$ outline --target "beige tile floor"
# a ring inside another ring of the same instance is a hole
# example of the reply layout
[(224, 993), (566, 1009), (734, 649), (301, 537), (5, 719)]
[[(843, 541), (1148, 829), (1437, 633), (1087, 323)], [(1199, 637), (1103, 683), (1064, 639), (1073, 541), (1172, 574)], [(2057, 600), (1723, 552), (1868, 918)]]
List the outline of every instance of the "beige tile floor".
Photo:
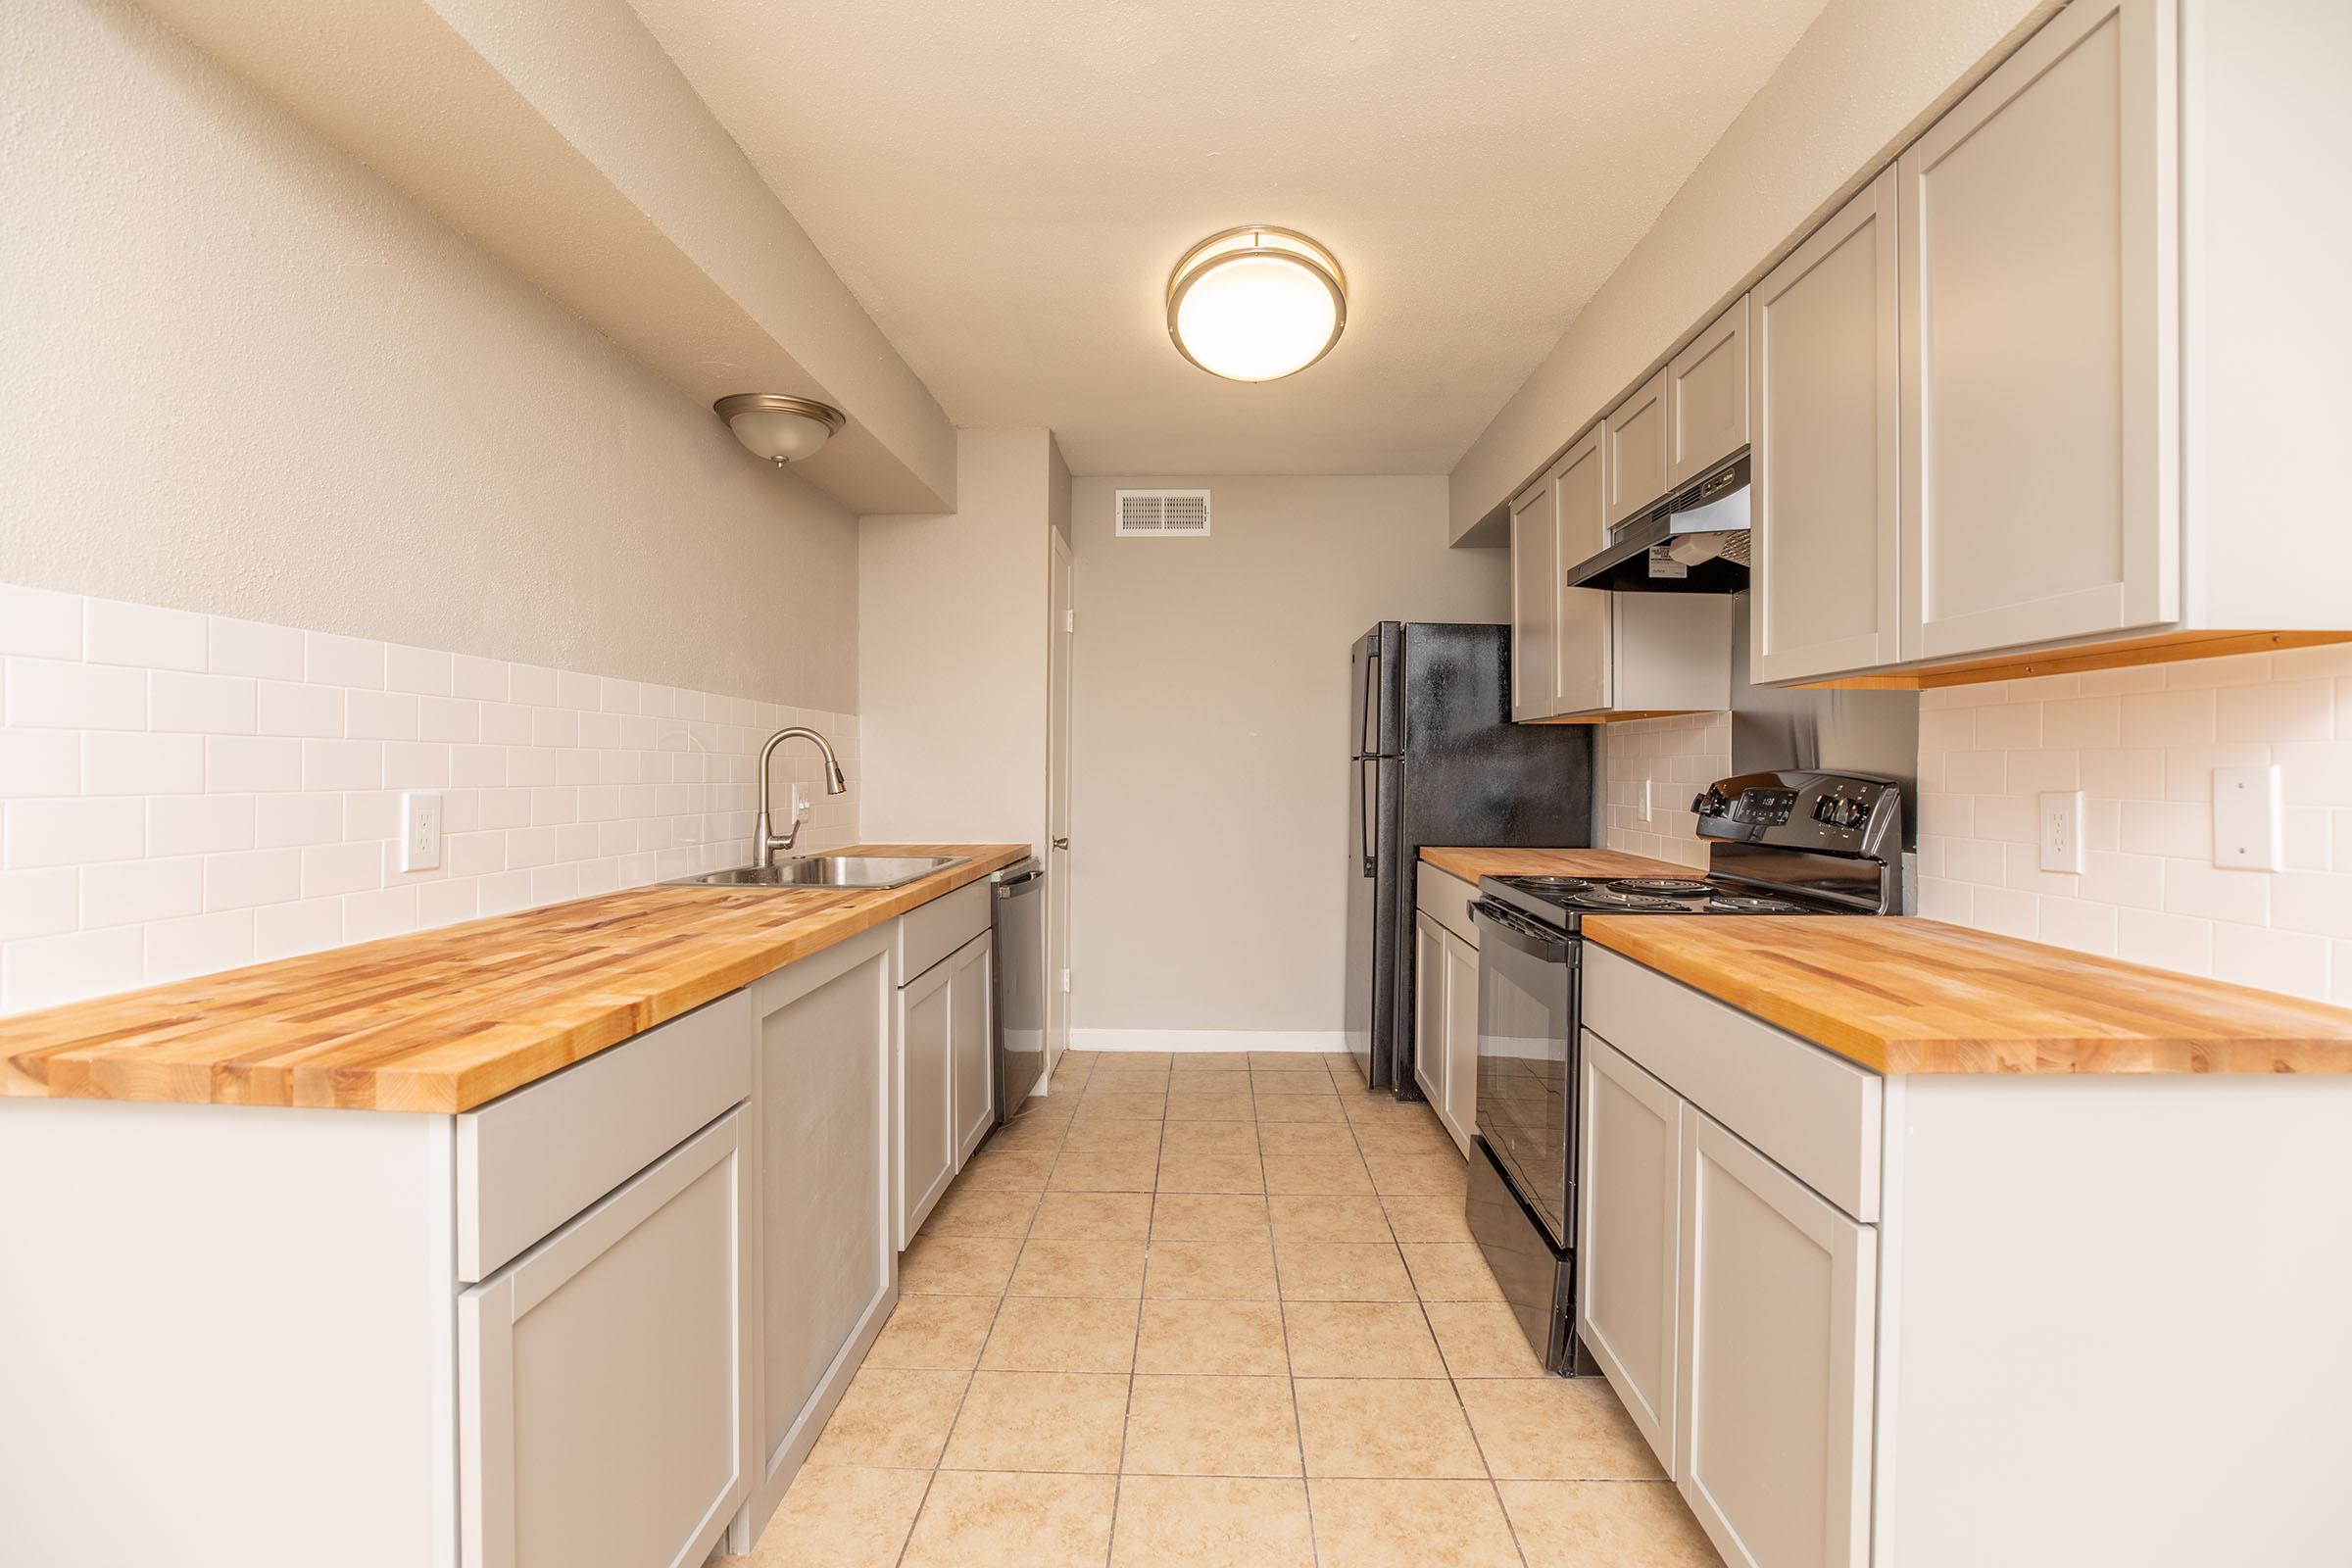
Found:
[(1530, 1353), (1461, 1220), (1466, 1164), (1427, 1107), (1365, 1092), (1347, 1056), (1070, 1054), (1045, 1097), (995, 1137), (943, 1199), (903, 1260), (902, 1298), (751, 1560), (765, 1568), (1712, 1568), (1716, 1556), (1602, 1381), (1547, 1378)]

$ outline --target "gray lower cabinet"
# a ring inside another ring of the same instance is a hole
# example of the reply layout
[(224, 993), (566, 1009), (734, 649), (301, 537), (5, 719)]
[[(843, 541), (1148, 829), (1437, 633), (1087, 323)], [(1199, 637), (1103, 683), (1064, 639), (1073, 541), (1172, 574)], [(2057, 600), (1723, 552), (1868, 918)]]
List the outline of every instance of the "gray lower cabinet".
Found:
[(894, 1072), (897, 1106), (895, 1180), (897, 1247), (904, 1250), (993, 1123), (991, 1016), (992, 938), (985, 928), (898, 988)]
[(470, 1568), (691, 1568), (705, 1559), (746, 1496), (745, 1322), (751, 1297), (745, 1117), (738, 1108), (677, 1148), (458, 1301), (461, 1560)]
[(895, 1003), (890, 935), (877, 929), (768, 976), (752, 988), (755, 1039), (755, 1102), (760, 1152), (759, 1225), (761, 1241), (760, 1378), (756, 1396), (755, 1519), (765, 1519), (805, 1457), (861, 1350), (896, 1299), (891, 1180), (891, 1032)]
[(1682, 1108), (1678, 1480), (1686, 1499), (1719, 1550), (1735, 1568), (1857, 1568), (1870, 1562), (1871, 1377), (1875, 1328), (1876, 1231), (1846, 1216), (1687, 1102)]
[(1675, 1474), (1683, 1104), (1674, 1092), (1588, 1031), (1582, 1037), (1578, 1102), (1580, 1119), (1578, 1331), (1664, 1469)]

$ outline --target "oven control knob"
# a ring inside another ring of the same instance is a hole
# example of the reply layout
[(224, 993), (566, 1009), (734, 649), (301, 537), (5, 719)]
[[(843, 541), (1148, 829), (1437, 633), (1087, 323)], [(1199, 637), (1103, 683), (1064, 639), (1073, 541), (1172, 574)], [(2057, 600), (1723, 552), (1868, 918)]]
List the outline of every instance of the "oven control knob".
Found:
[(1717, 790), (1712, 787), (1694, 799), (1691, 809), (1695, 814), (1702, 816), (1719, 816), (1724, 814), (1728, 806), (1726, 798)]

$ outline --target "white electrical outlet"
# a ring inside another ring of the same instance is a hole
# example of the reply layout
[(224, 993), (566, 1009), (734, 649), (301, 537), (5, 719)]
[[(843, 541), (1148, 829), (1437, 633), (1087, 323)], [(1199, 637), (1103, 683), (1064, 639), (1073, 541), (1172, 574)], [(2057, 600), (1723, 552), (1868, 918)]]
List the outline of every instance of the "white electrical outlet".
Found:
[(2049, 872), (2080, 874), (2084, 871), (2081, 827), (2084, 809), (2084, 797), (2082, 791), (2047, 791), (2040, 793), (2039, 869)]
[(2219, 867), (2269, 870), (2279, 869), (2282, 861), (2281, 800), (2281, 769), (2278, 763), (2265, 766), (2223, 767), (2213, 770), (2214, 864)]
[(443, 797), (436, 792), (404, 792), (401, 798), (402, 838), (400, 867), (404, 872), (438, 868), (441, 864), (441, 847)]
[(1640, 821), (1645, 824), (1652, 820), (1654, 812), (1653, 807), (1654, 781), (1645, 776), (1642, 782), (1639, 814)]
[(788, 809), (790, 822), (796, 824), (804, 820), (810, 810), (810, 800), (806, 785), (795, 782), (789, 786)]

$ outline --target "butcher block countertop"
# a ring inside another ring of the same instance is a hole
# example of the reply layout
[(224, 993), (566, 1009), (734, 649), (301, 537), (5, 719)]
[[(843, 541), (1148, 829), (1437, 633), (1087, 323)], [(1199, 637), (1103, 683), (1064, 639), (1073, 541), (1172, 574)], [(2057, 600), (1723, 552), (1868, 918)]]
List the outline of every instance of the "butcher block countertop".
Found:
[(1699, 874), (1688, 866), (1604, 849), (1423, 847), (1419, 858), (1473, 884), (1482, 875), (1565, 875), (1606, 879), (1636, 877), (1690, 877)]
[(968, 857), (965, 862), (891, 890), (752, 889), (644, 886), (0, 1019), (0, 1091), (12, 1096), (327, 1107), (453, 1113), (479, 1105), (1023, 858), (1029, 848), (1009, 845), (862, 845), (845, 854)]
[(2352, 1074), (2352, 1010), (1918, 918), (1854, 916), (1588, 916), (1582, 928), (1589, 939), (1883, 1074)]

